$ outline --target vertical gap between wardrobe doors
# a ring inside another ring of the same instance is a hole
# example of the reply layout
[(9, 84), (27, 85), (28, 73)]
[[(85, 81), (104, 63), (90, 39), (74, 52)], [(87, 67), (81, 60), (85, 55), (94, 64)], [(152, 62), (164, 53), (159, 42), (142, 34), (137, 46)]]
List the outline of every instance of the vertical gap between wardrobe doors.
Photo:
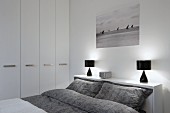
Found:
[(56, 75), (57, 74), (56, 71), (57, 66), (56, 65), (57, 65), (56, 62), (56, 53), (57, 55), (56, 50), (56, 0), (55, 0), (55, 90), (56, 88), (56, 78), (57, 80)]
[(40, 42), (41, 38), (40, 40), (40, 12), (41, 14), (40, 7), (41, 6), (40, 3), (41, 3), (40, 0), (39, 1), (39, 67), (38, 65), (39, 69), (39, 95), (40, 93), (40, 81), (41, 83), (40, 78), (40, 67), (41, 69), (40, 60), (40, 53), (41, 49), (40, 46), (41, 48)]
[(21, 0), (20, 1), (20, 99), (21, 97), (21, 66), (22, 68), (21, 63)]

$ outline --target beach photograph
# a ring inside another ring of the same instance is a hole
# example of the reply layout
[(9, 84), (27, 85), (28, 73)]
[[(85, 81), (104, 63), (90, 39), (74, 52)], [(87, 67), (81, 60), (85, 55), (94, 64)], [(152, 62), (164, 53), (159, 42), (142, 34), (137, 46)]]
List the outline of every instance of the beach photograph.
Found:
[(133, 3), (135, 4), (130, 4), (120, 8), (108, 11), (108, 12), (103, 13), (96, 16), (96, 47), (99, 48), (118, 47), (124, 46), (128, 46), (139, 45), (139, 24), (140, 8), (140, 4), (138, 3)]

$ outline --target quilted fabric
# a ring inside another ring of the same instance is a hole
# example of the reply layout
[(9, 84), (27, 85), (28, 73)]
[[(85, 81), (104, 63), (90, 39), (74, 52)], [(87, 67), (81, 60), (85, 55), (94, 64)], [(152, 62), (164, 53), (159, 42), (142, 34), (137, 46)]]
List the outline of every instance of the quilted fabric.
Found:
[(110, 100), (116, 102), (121, 103), (128, 106), (133, 108), (139, 111), (139, 110), (143, 108), (142, 107), (146, 98), (152, 93), (152, 90), (140, 88), (134, 87), (123, 86), (111, 84), (112, 83), (104, 83), (99, 93), (95, 98)]
[[(46, 97), (51, 98), (58, 101), (58, 100), (69, 105), (73, 106), (89, 113), (138, 113), (138, 112), (130, 107), (127, 106), (119, 103), (106, 100), (103, 100), (90, 97), (79, 93), (72, 90), (64, 89), (58, 89), (54, 90), (48, 91), (42, 94), (42, 96), (48, 96)], [(55, 112), (53, 113), (57, 113), (59, 112)], [(71, 111), (70, 113), (72, 113)]]
[(49, 113), (89, 113), (83, 110), (79, 109), (78, 108), (62, 102), (56, 99), (48, 97), (49, 96), (36, 95), (38, 96), (26, 97), (28, 98), (23, 98), (23, 100), (27, 101), (36, 106), (39, 108), (43, 109), (44, 110)]
[(92, 81), (83, 80), (79, 79), (77, 79), (73, 81), (67, 88), (68, 89), (73, 90), (80, 93), (88, 96), (95, 97), (97, 95), (101, 88), (103, 84), (102, 82)]

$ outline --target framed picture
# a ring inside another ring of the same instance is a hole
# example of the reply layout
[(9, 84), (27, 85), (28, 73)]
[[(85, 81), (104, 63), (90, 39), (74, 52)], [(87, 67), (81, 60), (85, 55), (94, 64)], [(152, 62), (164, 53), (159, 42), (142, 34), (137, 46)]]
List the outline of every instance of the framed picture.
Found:
[(139, 2), (135, 2), (137, 3), (126, 5), (126, 6), (103, 13), (96, 16), (96, 47), (99, 48), (117, 47), (124, 46), (128, 46), (139, 45), (139, 24), (140, 10), (140, 6)]

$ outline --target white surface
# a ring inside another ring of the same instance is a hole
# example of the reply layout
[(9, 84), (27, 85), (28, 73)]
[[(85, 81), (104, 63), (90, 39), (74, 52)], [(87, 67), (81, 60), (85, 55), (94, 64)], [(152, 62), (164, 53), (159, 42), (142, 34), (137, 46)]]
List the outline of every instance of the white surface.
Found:
[(33, 105), (28, 102), (25, 101), (21, 99), (15, 98), (17, 99), (12, 99), (0, 101), (0, 113), (48, 113), (43, 110)]
[[(21, 97), (25, 97), (39, 94), (39, 0), (22, 0), (21, 3)], [(35, 66), (28, 67), (24, 66), (28, 64), (32, 64)]]
[[(40, 3), (40, 93), (41, 93), (48, 90), (56, 88), (55, 87), (55, 0), (41, 0)], [(46, 64), (46, 66), (43, 65)]]
[(157, 86), (162, 85), (159, 83), (152, 83), (150, 82), (146, 83), (142, 83), (132, 80), (121, 79), (113, 78), (114, 77), (107, 79), (103, 79), (98, 76), (94, 76), (80, 75), (74, 75), (74, 77), (78, 77), (91, 79), (94, 80), (92, 79), (96, 80), (97, 78), (97, 80), (110, 81), (110, 82), (122, 84), (127, 85), (138, 86), (146, 88), (151, 88), (152, 89)]
[(170, 0), (140, 0), (140, 45), (138, 46), (121, 47), (117, 47), (101, 49), (96, 49), (96, 40), (95, 36), (96, 30), (96, 15), (114, 8), (123, 7), (122, 3), (123, 4), (130, 3), (134, 0), (70, 0), (70, 78), (72, 82), (74, 74), (85, 74), (89, 68), (84, 67), (84, 60), (89, 59), (96, 60), (95, 68), (91, 68), (93, 74), (97, 74), (101, 71), (112, 71), (112, 75), (116, 78), (127, 79), (132, 79), (138, 82), (143, 71), (136, 70), (136, 60), (143, 60), (152, 59), (152, 70), (146, 72), (149, 82), (157, 82), (163, 84), (164, 109), (164, 113), (170, 113), (170, 106), (169, 108), (170, 102), (170, 71), (169, 67), (170, 63), (170, 31), (169, 33), (170, 27), (170, 16), (169, 12), (170, 8)]
[[(69, 84), (69, 0), (56, 0), (56, 88), (66, 88)], [(65, 65), (60, 65), (63, 64)]]
[(100, 77), (96, 76), (79, 75), (74, 75), (74, 77), (83, 78), (93, 80), (104, 81), (108, 81), (114, 83), (122, 84), (123, 85), (127, 85), (141, 87), (146, 88), (153, 89), (153, 93), (147, 98), (144, 106), (144, 111), (145, 109), (146, 113), (163, 113), (162, 98), (162, 84), (156, 83), (140, 83), (135, 81), (122, 79), (110, 78), (112, 79), (101, 79)]
[[(20, 97), (25, 97), (29, 96), (36, 95), (50, 89), (59, 88), (64, 88), (68, 86), (69, 82), (69, 0), (0, 0), (0, 4), (1, 8), (0, 13), (0, 100), (5, 99)], [(16, 67), (4, 68), (3, 65), (16, 65)], [(25, 67), (27, 64), (30, 64), (34, 66)], [(21, 80), (21, 86), (19, 85)], [(20, 33), (21, 35), (21, 41), (20, 38)]]
[[(0, 0), (0, 100), (3, 99), (20, 97), (20, 0)], [(9, 68), (2, 67), (5, 65), (16, 65), (16, 67), (7, 67)]]

